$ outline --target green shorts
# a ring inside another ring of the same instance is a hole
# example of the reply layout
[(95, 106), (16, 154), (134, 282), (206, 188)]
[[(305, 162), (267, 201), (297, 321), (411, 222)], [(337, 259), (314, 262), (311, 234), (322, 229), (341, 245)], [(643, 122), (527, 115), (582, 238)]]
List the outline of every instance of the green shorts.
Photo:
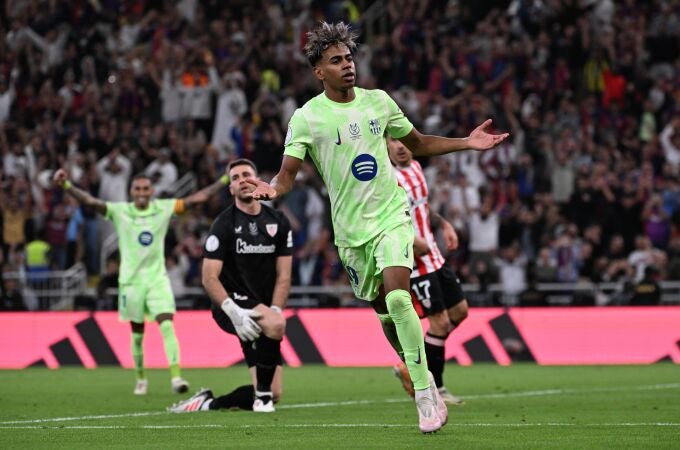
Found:
[(378, 295), (380, 286), (383, 282), (383, 270), (387, 267), (405, 267), (411, 270), (414, 262), (413, 255), (414, 231), (411, 222), (406, 222), (393, 228), (383, 232), (361, 246), (355, 247), (342, 247), (338, 249), (340, 259), (348, 274), (352, 288), (356, 297), (363, 300), (373, 301)]
[(125, 321), (131, 321), (137, 323), (144, 323), (146, 315), (154, 321), (159, 314), (168, 313), (173, 314), (176, 312), (174, 295), (173, 295), (170, 283), (169, 278), (165, 276), (141, 282), (119, 285), (119, 292), (118, 307), (120, 320)]

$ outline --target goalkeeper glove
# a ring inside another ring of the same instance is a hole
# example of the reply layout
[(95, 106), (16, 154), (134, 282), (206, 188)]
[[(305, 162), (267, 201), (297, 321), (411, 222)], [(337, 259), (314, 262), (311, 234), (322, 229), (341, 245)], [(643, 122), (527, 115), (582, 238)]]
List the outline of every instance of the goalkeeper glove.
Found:
[(253, 341), (259, 337), (262, 331), (260, 326), (254, 320), (262, 317), (260, 312), (249, 309), (240, 308), (229, 296), (222, 303), (221, 308), (230, 319), (233, 324), (240, 339), (246, 341)]

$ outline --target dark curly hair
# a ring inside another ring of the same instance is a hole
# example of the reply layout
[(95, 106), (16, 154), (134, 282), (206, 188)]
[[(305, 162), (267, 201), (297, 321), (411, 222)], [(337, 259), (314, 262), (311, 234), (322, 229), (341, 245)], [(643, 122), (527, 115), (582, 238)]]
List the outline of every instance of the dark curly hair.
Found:
[(313, 68), (322, 57), (322, 53), (328, 48), (333, 45), (345, 44), (353, 54), (357, 46), (355, 40), (359, 36), (351, 30), (349, 25), (342, 22), (331, 24), (323, 21), (315, 29), (307, 33), (307, 43), (304, 49), (305, 55)]

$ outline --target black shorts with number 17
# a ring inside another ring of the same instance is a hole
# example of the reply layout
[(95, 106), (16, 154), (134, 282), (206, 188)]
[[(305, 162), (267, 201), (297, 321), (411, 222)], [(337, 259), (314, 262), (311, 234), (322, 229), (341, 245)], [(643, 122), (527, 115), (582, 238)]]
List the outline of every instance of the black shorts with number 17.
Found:
[(436, 271), (419, 277), (411, 278), (411, 292), (414, 306), (420, 318), (430, 316), (446, 309), (451, 308), (465, 299), (459, 280), (451, 268), (445, 265)]

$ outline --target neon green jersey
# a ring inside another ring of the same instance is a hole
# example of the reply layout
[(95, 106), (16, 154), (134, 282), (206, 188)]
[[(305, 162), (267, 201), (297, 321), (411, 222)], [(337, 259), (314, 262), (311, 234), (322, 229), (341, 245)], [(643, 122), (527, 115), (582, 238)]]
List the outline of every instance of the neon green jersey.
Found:
[(326, 185), (330, 198), (336, 245), (340, 247), (355, 247), (365, 243), (378, 234), (402, 223), (410, 221), (408, 200), (404, 190), (399, 187), (389, 159), (385, 137), (386, 131), (394, 138), (401, 138), (412, 130), (413, 126), (396, 104), (384, 91), (354, 88), (355, 99), (347, 103), (332, 102), (323, 92), (295, 111), (290, 121), (286, 138), (284, 154), (301, 159), (308, 153), (315, 164)]
[(112, 221), (118, 234), (121, 263), (120, 262), (119, 284), (127, 284), (135, 282), (151, 282), (167, 275), (165, 264), (164, 250), (165, 238), (174, 210), (176, 199), (163, 199), (161, 200), (152, 200), (144, 211), (136, 208), (132, 202), (107, 202), (106, 218)]

